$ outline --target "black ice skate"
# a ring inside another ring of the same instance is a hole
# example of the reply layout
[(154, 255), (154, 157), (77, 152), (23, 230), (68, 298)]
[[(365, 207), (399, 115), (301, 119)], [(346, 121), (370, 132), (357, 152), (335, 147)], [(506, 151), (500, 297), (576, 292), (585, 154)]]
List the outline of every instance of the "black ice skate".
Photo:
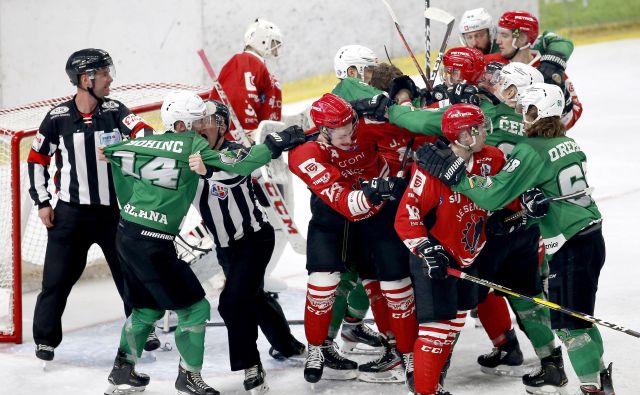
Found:
[(395, 346), (385, 341), (385, 352), (377, 359), (367, 363), (358, 366), (359, 376), (358, 374), (358, 379), (362, 381), (376, 383), (401, 383), (405, 381), (405, 375), (402, 356), (397, 350)]
[(385, 351), (384, 344), (385, 339), (383, 335), (373, 330), (362, 321), (352, 322), (342, 321), (341, 338), (343, 342), (341, 350), (347, 354), (379, 354)]
[(127, 394), (144, 391), (150, 380), (148, 375), (139, 373), (135, 371), (135, 365), (126, 359), (126, 353), (120, 350), (119, 349), (114, 362), (113, 368), (108, 377), (109, 386), (107, 388), (104, 393), (105, 395), (120, 394)]
[(601, 388), (599, 388), (595, 385), (581, 385), (580, 388), (582, 395), (615, 395), (615, 391), (613, 387), (612, 378), (612, 363), (610, 363), (607, 369), (606, 369), (600, 373), (601, 384)]
[(272, 346), (268, 351), (270, 356), (275, 359), (282, 361), (290, 358), (293, 359), (306, 359), (307, 356), (306, 347), (303, 343), (301, 343), (294, 339), (295, 345), (295, 351), (293, 355), (287, 356), (278, 350), (277, 350)]
[(351, 360), (344, 358), (339, 352), (336, 344), (331, 340), (328, 339), (323, 342), (322, 351), (324, 359), (324, 373), (323, 378), (331, 380), (346, 380), (355, 379), (357, 375), (358, 364)]
[(149, 352), (152, 351), (156, 350), (161, 347), (161, 343), (155, 331), (155, 326), (150, 333), (148, 337), (144, 346), (144, 350)]
[(35, 353), (36, 357), (44, 361), (52, 361), (54, 358), (54, 347), (42, 344), (37, 344)]
[(265, 380), (266, 374), (260, 362), (252, 367), (245, 370), (245, 377), (243, 385), (246, 391), (248, 391), (253, 395), (258, 395), (263, 394), (269, 391), (269, 388)]
[(216, 390), (208, 385), (202, 378), (200, 372), (196, 372), (188, 371), (181, 366), (179, 366), (179, 374), (175, 383), (175, 388), (178, 395), (219, 395), (220, 393)]
[(561, 348), (557, 346), (550, 356), (541, 359), (541, 365), (539, 369), (522, 377), (522, 380), (528, 394), (567, 394), (566, 388), (568, 381), (567, 377), (564, 371), (564, 367)]
[(493, 349), (492, 353), (481, 355), (477, 358), (477, 362), (481, 365), (481, 371), (488, 374), (491, 374), (521, 377), (524, 373), (522, 366), (523, 362), (523, 355), (520, 349), (518, 341), (514, 331), (512, 328), (507, 334), (508, 339), (505, 343)]
[(322, 346), (308, 344), (308, 354), (305, 362), (304, 373), (304, 377), (306, 381), (313, 384), (318, 382), (322, 377), (324, 365), (324, 356), (322, 350)]
[(414, 375), (414, 356), (413, 352), (403, 354), (403, 363), (405, 370), (405, 382), (411, 393), (415, 392)]
[(438, 386), (435, 395), (451, 395), (453, 394), (449, 392), (444, 389), (442, 385), (438, 384)]

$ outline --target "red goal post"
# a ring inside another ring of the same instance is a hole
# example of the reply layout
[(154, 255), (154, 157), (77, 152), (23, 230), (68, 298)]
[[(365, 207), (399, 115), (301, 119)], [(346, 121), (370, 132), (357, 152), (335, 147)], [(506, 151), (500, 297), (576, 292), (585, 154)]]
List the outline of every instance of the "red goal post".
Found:
[[(39, 220), (37, 212), (28, 194), (29, 183), (26, 161), (33, 137), (47, 112), (55, 106), (69, 100), (72, 96), (67, 96), (6, 109), (0, 109), (0, 195), (0, 245), (0, 342), (22, 343), (22, 268), (28, 266), (41, 267), (44, 263), (44, 256), (46, 245), (46, 230)], [(210, 87), (170, 83), (143, 83), (125, 85), (112, 88), (109, 97), (121, 101), (137, 114), (141, 115), (158, 133), (164, 130), (160, 117), (159, 110), (164, 97), (171, 91), (186, 90), (196, 93), (205, 99), (209, 96)], [(89, 252), (88, 266), (103, 259), (100, 249), (95, 244)], [(53, 177), (49, 184), (55, 202), (53, 190)]]

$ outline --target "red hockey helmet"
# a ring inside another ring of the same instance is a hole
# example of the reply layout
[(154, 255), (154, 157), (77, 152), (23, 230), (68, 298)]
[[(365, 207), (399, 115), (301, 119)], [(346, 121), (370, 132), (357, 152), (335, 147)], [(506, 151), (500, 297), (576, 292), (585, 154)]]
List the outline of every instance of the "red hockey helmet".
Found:
[(506, 11), (500, 18), (498, 24), (499, 27), (511, 30), (514, 38), (517, 38), (521, 32), (526, 32), (528, 36), (528, 41), (530, 45), (533, 45), (537, 38), (539, 30), (539, 23), (537, 18), (531, 13), (524, 11)]
[(317, 127), (322, 126), (333, 129), (355, 122), (354, 112), (350, 104), (340, 97), (331, 93), (326, 93), (319, 99), (312, 104), (310, 112), (312, 120)]
[(453, 76), (460, 82), (465, 81), (469, 84), (476, 84), (483, 74), (485, 66), (484, 57), (483, 53), (479, 49), (464, 47), (456, 47), (447, 51), (443, 58), (443, 80), (446, 81), (446, 77)]
[[(444, 112), (442, 120), (442, 130), (445, 137), (450, 141), (470, 150), (476, 143), (476, 136), (478, 136), (484, 131), (489, 132), (491, 125), (490, 120), (486, 119), (483, 113), (479, 107), (471, 104), (454, 104)], [(473, 139), (471, 144), (467, 145), (463, 145), (458, 142), (460, 133), (466, 130)]]

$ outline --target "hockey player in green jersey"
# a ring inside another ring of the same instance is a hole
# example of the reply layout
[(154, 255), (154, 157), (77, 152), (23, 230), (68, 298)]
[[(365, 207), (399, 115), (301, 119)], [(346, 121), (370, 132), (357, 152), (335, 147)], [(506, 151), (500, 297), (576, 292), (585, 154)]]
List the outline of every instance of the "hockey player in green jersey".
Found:
[(116, 237), (116, 246), (125, 281), (125, 298), (133, 307), (133, 312), (124, 324), (117, 354), (105, 394), (119, 394), (142, 391), (149, 382), (149, 376), (135, 372), (135, 363), (155, 322), (163, 316), (165, 310), (174, 310), (178, 316), (178, 326), (175, 333), (175, 342), (181, 358), (175, 387), (179, 394), (211, 395), (220, 393), (204, 382), (200, 374), (203, 363), (205, 324), (210, 317), (210, 307), (202, 287), (194, 274), (186, 263), (178, 259), (173, 241), (195, 195), (200, 175), (220, 170), (246, 175), (280, 155), (282, 151), (305, 141), (303, 133), (285, 131), (266, 137), (265, 144), (255, 145), (248, 150), (228, 151), (211, 150), (207, 141), (195, 132), (215, 119), (207, 113), (206, 106), (200, 97), (190, 92), (179, 91), (168, 94), (161, 108), (161, 118), (170, 132), (115, 144), (104, 148), (104, 156), (111, 162), (115, 188), (121, 208), (121, 216)]
[[(469, 197), (486, 210), (498, 210), (520, 195), (529, 220), (539, 225), (550, 267), (549, 286), (549, 300), (562, 306), (592, 315), (594, 311), (598, 279), (605, 257), (605, 246), (601, 230), (602, 217), (593, 199), (587, 195), (579, 198), (550, 202), (544, 197), (557, 197), (584, 190), (588, 187), (585, 174), (586, 156), (573, 139), (565, 136), (565, 129), (560, 119), (564, 103), (562, 91), (558, 86), (543, 83), (533, 85), (520, 94), (519, 106), (524, 118), (527, 138), (515, 146), (510, 158), (501, 172), (492, 177), (466, 176), (464, 162), (447, 148), (430, 145), (423, 147), (417, 154), (418, 165), (457, 191)], [(598, 328), (587, 321), (552, 311), (550, 324), (566, 347), (573, 367), (581, 383), (580, 389), (583, 394), (614, 395), (611, 374), (611, 364), (606, 369), (603, 360), (604, 346)]]

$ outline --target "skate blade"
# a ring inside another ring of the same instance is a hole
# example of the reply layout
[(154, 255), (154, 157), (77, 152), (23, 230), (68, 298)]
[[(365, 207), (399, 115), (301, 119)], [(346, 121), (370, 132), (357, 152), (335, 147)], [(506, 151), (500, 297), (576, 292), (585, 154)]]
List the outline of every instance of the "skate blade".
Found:
[(354, 369), (352, 370), (338, 370), (330, 368), (325, 366), (322, 376), (322, 379), (333, 380), (350, 380), (355, 379), (358, 375), (358, 371)]
[(523, 366), (516, 366), (500, 365), (495, 368), (492, 368), (481, 366), (481, 371), (486, 374), (496, 375), (500, 376), (517, 377), (521, 377), (527, 373), (527, 369)]
[(359, 372), (358, 379), (360, 381), (372, 383), (405, 383), (405, 372), (403, 368), (394, 368), (386, 371), (376, 372)]
[(570, 392), (566, 388), (566, 384), (564, 387), (560, 387), (549, 385), (543, 385), (545, 386), (537, 387), (525, 386), (525, 389), (528, 394), (543, 395), (570, 395)]
[(250, 394), (253, 395), (261, 395), (267, 393), (269, 390), (270, 389), (266, 382), (261, 385), (250, 390)]
[(128, 385), (118, 385), (110, 384), (104, 392), (104, 395), (115, 395), (130, 394), (138, 392), (141, 392), (145, 390), (146, 386), (137, 387), (133, 387)]
[(363, 343), (344, 341), (340, 351), (343, 353), (353, 355), (380, 355), (385, 351), (383, 346), (377, 347), (373, 347)]

